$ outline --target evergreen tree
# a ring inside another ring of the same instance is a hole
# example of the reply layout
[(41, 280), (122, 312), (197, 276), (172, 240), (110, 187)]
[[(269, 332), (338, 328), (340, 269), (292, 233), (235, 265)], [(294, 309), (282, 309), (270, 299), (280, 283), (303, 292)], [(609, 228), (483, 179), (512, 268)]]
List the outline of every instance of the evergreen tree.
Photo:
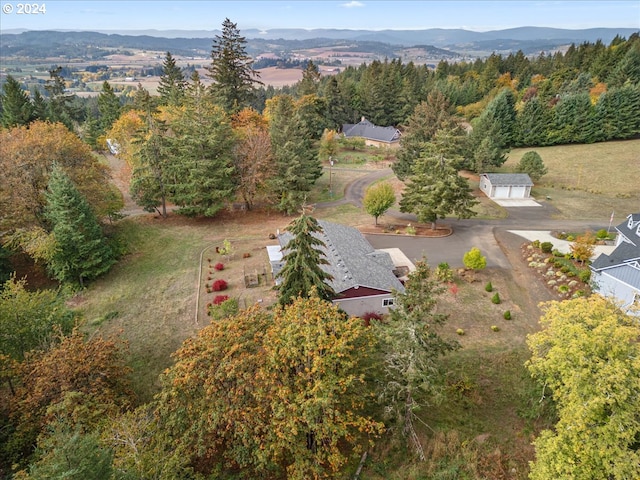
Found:
[(516, 167), (516, 171), (520, 173), (527, 173), (533, 181), (537, 181), (548, 172), (548, 171), (544, 164), (542, 159), (538, 153), (534, 151), (530, 151), (525, 153)]
[(602, 141), (614, 139), (625, 139), (634, 137), (640, 133), (640, 117), (637, 113), (640, 109), (640, 84), (638, 85), (626, 85), (621, 88), (615, 88), (602, 94), (599, 99), (595, 107), (595, 120), (597, 127), (597, 140)]
[(428, 393), (428, 402), (436, 403), (441, 396), (444, 374), (437, 361), (438, 358), (461, 347), (456, 341), (446, 341), (440, 337), (439, 330), (449, 316), (434, 311), (437, 303), (437, 298), (444, 290), (433, 277), (431, 271), (425, 259), (416, 263), (416, 270), (410, 273), (403, 292), (395, 292), (395, 308), (389, 310), (389, 321), (374, 323), (382, 348), (385, 374), (380, 398), (385, 402), (385, 413), (402, 426), (402, 432), (421, 459), (424, 459), (424, 452), (418, 436), (413, 425), (421, 405), (418, 399), (424, 392)]
[(0, 125), (6, 128), (11, 128), (17, 126), (28, 125), (31, 121), (35, 119), (34, 109), (27, 92), (23, 90), (19, 82), (13, 76), (8, 75), (6, 81), (2, 87), (3, 92), (0, 96), (0, 104), (2, 107), (2, 115), (0, 119)]
[(309, 60), (305, 69), (303, 72), (303, 76), (298, 85), (298, 92), (301, 96), (313, 94), (316, 95), (318, 94), (318, 86), (320, 79), (320, 73), (318, 68), (311, 59)]
[(157, 119), (153, 114), (147, 115), (148, 132), (144, 140), (139, 140), (140, 147), (137, 153), (138, 164), (132, 173), (132, 179), (130, 188), (133, 199), (148, 212), (157, 211), (164, 218), (168, 217), (166, 205), (169, 197), (169, 192), (167, 186), (170, 180), (170, 165), (171, 151), (170, 140), (166, 135), (167, 129), (164, 123)]
[(496, 96), (482, 113), (475, 124), (469, 139), (469, 147), (468, 158), (474, 158), (474, 152), (480, 145), (485, 137), (490, 137), (495, 156), (488, 161), (488, 165), (484, 165), (484, 169), (490, 166), (500, 167), (506, 160), (506, 153), (514, 143), (516, 122), (515, 99), (514, 95), (511, 89), (505, 88)]
[(399, 179), (403, 180), (411, 174), (411, 168), (414, 161), (419, 158), (424, 149), (426, 144), (432, 140), (437, 131), (443, 128), (453, 128), (457, 125), (449, 112), (449, 103), (445, 96), (439, 91), (431, 91), (428, 96), (426, 101), (419, 104), (407, 120), (404, 133), (400, 141), (401, 148), (397, 152), (398, 161), (393, 164), (393, 171)]
[(554, 108), (554, 118), (552, 130), (550, 137), (551, 141), (555, 144), (576, 143), (591, 143), (597, 140), (597, 134), (595, 126), (595, 111), (593, 107), (588, 92), (564, 96)]
[(215, 36), (211, 53), (212, 63), (207, 69), (214, 82), (212, 89), (215, 98), (227, 113), (234, 113), (249, 105), (254, 95), (254, 84), (262, 84), (259, 80), (259, 73), (252, 68), (253, 61), (246, 51), (246, 38), (241, 36), (236, 24), (226, 18), (222, 25), (222, 35)]
[(322, 269), (320, 265), (329, 265), (321, 248), (326, 246), (318, 237), (324, 232), (316, 219), (304, 213), (288, 225), (287, 230), (293, 236), (284, 247), (285, 253), (283, 257), (285, 264), (278, 276), (282, 281), (280, 285), (278, 301), (280, 305), (286, 305), (291, 303), (298, 297), (309, 298), (314, 290), (318, 297), (327, 300), (331, 300), (335, 294), (332, 288), (327, 282), (333, 280), (332, 276)]
[(327, 82), (324, 87), (323, 94), (325, 109), (324, 117), (330, 125), (330, 129), (338, 130), (344, 123), (348, 123), (349, 117), (345, 103), (344, 97), (342, 93), (337, 79), (333, 75)]
[(121, 112), (121, 105), (119, 100), (108, 81), (103, 81), (102, 90), (97, 99), (98, 107), (100, 115), (100, 127), (103, 132), (107, 131), (119, 117)]
[(516, 144), (520, 146), (544, 146), (548, 144), (549, 130), (553, 116), (550, 108), (536, 96), (525, 103), (521, 112), (517, 115), (516, 138)]
[(179, 106), (182, 104), (185, 93), (187, 82), (181, 69), (177, 66), (175, 61), (170, 52), (167, 52), (162, 67), (162, 72), (157, 90), (160, 97), (160, 101), (161, 105)]
[(65, 82), (61, 73), (63, 68), (59, 66), (49, 71), (50, 79), (46, 81), (45, 88), (49, 98), (47, 105), (47, 119), (53, 122), (59, 122), (63, 124), (73, 131), (74, 121), (78, 120), (79, 114), (78, 109), (72, 104), (76, 96), (67, 92)]
[(114, 472), (112, 464), (113, 452), (100, 444), (99, 434), (83, 432), (81, 428), (74, 429), (62, 421), (56, 421), (49, 428), (50, 432), (39, 440), (37, 450), (38, 460), (31, 465), (28, 478), (32, 480), (48, 480), (55, 479), (78, 480), (102, 480), (113, 478)]
[(33, 92), (33, 111), (34, 119), (44, 121), (47, 117), (47, 102), (39, 89), (35, 89)]
[(48, 266), (57, 280), (68, 282), (77, 282), (84, 287), (84, 281), (92, 279), (107, 272), (115, 262), (114, 254), (104, 236), (98, 221), (87, 202), (67, 175), (58, 165), (54, 165), (50, 177), (46, 196), (47, 202), (45, 214), (51, 225), (57, 248)]
[(304, 202), (307, 195), (316, 181), (322, 175), (322, 167), (317, 155), (316, 149), (310, 136), (305, 130), (305, 125), (297, 112), (292, 98), (286, 94), (272, 99), (268, 102), (268, 110), (271, 120), (269, 130), (277, 173), (271, 184), (271, 189), (278, 198), (278, 209), (290, 214), (298, 210)]
[(212, 102), (197, 72), (194, 72), (191, 83), (186, 92), (184, 107), (170, 125), (176, 136), (172, 139), (173, 156), (169, 174), (174, 182), (170, 185), (174, 203), (180, 207), (179, 212), (191, 216), (199, 215), (213, 216), (234, 196), (233, 132), (224, 111)]
[(472, 195), (467, 180), (459, 175), (457, 166), (459, 161), (453, 153), (455, 147), (448, 145), (451, 138), (447, 130), (436, 133), (434, 141), (428, 144), (422, 157), (417, 160), (412, 169), (412, 174), (400, 201), (400, 212), (416, 213), (419, 222), (430, 222), (435, 230), (437, 219), (441, 219), (451, 214), (455, 214), (460, 218), (469, 218), (476, 213), (471, 209), (477, 202)]

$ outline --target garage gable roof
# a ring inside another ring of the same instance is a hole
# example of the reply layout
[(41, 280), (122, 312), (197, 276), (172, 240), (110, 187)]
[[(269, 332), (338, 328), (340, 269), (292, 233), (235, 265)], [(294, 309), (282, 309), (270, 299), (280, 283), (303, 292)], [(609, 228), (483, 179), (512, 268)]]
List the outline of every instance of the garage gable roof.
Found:
[(480, 175), (486, 177), (493, 186), (532, 186), (534, 185), (531, 179), (528, 174), (522, 173), (505, 174), (497, 173), (484, 173)]

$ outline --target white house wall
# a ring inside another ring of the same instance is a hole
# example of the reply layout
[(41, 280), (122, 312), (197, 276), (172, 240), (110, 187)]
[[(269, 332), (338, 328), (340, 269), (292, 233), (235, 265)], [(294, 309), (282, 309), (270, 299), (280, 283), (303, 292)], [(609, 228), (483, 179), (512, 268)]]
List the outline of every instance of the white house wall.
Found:
[(352, 316), (361, 316), (368, 312), (374, 312), (380, 314), (387, 314), (390, 308), (383, 306), (383, 301), (386, 299), (393, 299), (392, 294), (386, 294), (363, 297), (356, 297), (333, 300), (333, 303), (337, 305), (349, 315)]
[[(594, 272), (593, 273), (592, 281), (596, 288), (597, 292), (606, 297), (609, 298), (622, 308), (628, 307), (632, 305), (637, 295), (640, 295), (640, 290), (629, 285), (610, 275), (604, 271)], [(637, 316), (638, 312), (635, 313)]]

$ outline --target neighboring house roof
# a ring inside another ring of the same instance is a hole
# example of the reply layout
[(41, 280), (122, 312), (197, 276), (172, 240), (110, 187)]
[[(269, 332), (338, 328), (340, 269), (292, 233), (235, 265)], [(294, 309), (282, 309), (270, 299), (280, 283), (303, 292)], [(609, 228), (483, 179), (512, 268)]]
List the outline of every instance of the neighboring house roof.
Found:
[(534, 184), (528, 174), (522, 173), (484, 173), (480, 175), (488, 178), (491, 184), (495, 186), (533, 186)]
[(592, 270), (598, 271), (636, 262), (640, 262), (640, 244), (636, 245), (627, 242), (623, 242), (608, 255), (603, 253), (596, 258), (591, 265)]
[[(315, 235), (326, 245), (322, 250), (329, 264), (321, 266), (323, 270), (330, 274), (333, 278), (329, 283), (337, 294), (353, 288), (365, 287), (388, 292), (395, 290), (403, 292), (404, 288), (402, 284), (394, 274), (394, 264), (389, 253), (375, 250), (359, 231), (355, 228), (321, 220), (317, 220), (324, 232), (320, 235)], [(285, 232), (277, 236), (283, 250), (292, 238), (291, 233)]]
[(640, 214), (631, 214), (627, 216), (627, 220), (615, 227), (619, 234), (623, 236), (623, 240), (637, 246), (640, 245)]
[(590, 267), (595, 272), (601, 272), (605, 269), (608, 275), (640, 291), (640, 276), (637, 275), (640, 270), (640, 214), (632, 214), (627, 217), (627, 221), (623, 222), (615, 228), (624, 238), (609, 255), (603, 253), (594, 260)]
[(361, 137), (366, 139), (389, 143), (395, 142), (399, 140), (401, 134), (399, 130), (394, 127), (385, 127), (377, 126), (363, 118), (358, 124), (344, 124), (342, 130), (345, 137)]

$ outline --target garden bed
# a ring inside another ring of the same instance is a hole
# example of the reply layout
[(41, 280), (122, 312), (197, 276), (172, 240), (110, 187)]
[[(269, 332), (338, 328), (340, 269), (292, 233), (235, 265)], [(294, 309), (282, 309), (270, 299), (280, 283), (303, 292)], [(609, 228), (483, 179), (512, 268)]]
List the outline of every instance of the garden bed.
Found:
[(533, 269), (542, 283), (556, 296), (562, 299), (576, 298), (589, 295), (591, 291), (589, 283), (590, 277), (590, 270), (588, 265), (579, 263), (567, 254), (563, 254), (554, 249), (550, 252), (543, 251), (538, 241), (522, 245), (522, 256), (529, 268)]

